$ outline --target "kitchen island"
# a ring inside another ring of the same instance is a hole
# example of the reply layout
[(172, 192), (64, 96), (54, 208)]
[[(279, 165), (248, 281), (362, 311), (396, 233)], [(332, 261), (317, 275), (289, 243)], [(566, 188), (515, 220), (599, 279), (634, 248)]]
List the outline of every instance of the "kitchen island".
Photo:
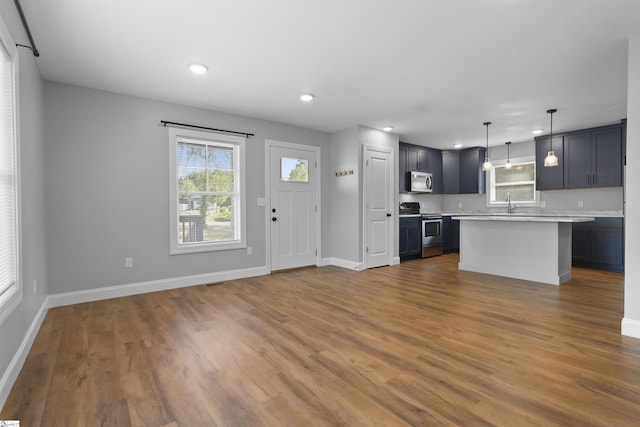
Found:
[(571, 279), (572, 253), (572, 223), (593, 221), (595, 217), (541, 216), (524, 216), (510, 214), (506, 215), (482, 215), (456, 216), (451, 219), (460, 220), (460, 252), (459, 269), (551, 284), (558, 285)]

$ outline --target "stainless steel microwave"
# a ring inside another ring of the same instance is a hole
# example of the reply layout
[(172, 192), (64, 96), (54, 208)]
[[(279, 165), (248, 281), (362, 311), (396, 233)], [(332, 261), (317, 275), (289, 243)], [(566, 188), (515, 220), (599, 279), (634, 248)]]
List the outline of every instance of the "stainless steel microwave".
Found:
[(415, 171), (410, 171), (410, 191), (417, 193), (429, 193), (433, 191), (433, 178), (432, 173), (421, 172)]

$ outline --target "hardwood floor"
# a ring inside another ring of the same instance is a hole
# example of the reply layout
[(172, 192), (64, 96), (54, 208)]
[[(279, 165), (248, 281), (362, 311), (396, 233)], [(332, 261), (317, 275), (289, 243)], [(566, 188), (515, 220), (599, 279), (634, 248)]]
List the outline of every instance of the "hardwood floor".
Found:
[(24, 426), (425, 426), (447, 425), (466, 426), (640, 426), (640, 340), (620, 336), (620, 322), (623, 315), (623, 274), (575, 268), (571, 281), (559, 287), (456, 270), (458, 256), (448, 255), (360, 272), (333, 267), (302, 269), (253, 278), (50, 309), (21, 372), (0, 415), (0, 419), (21, 419)]

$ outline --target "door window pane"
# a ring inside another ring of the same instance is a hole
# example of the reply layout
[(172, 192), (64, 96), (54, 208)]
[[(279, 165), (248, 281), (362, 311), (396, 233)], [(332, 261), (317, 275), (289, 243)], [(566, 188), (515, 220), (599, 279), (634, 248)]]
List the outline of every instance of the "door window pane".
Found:
[(281, 157), (281, 181), (286, 182), (301, 182), (308, 183), (308, 160), (304, 159), (296, 159), (284, 157)]

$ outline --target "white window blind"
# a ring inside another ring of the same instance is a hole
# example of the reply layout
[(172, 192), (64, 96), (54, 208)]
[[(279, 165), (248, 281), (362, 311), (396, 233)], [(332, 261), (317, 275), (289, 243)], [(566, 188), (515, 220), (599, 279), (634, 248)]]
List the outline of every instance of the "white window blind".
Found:
[(14, 74), (13, 59), (6, 47), (6, 34), (3, 30), (0, 46), (0, 201), (0, 314), (0, 318), (4, 318), (9, 304), (14, 300), (19, 291), (18, 270), (18, 225), (17, 212), (18, 208), (17, 195), (17, 146), (14, 122), (15, 124)]

